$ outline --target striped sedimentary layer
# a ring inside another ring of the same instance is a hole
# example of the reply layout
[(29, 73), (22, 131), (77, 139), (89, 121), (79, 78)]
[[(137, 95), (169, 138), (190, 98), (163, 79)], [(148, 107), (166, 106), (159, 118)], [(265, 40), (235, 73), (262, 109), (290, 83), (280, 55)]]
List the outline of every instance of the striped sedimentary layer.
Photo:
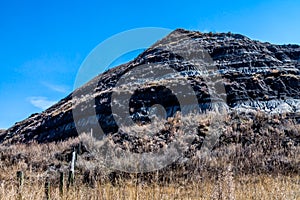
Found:
[[(17, 123), (0, 135), (0, 142), (28, 142), (34, 140), (41, 142), (57, 141), (76, 136), (81, 132), (88, 132), (100, 124), (106, 134), (118, 133), (119, 128), (112, 114), (112, 105), (121, 109), (123, 105), (112, 101), (112, 93), (124, 92), (130, 95), (130, 104), (128, 108), (131, 119), (139, 123), (147, 123), (149, 119), (149, 113), (157, 108), (152, 107), (157, 104), (162, 105), (165, 110), (165, 115), (172, 116), (178, 111), (190, 110), (194, 109), (204, 112), (208, 110), (225, 110), (229, 111), (233, 109), (242, 111), (253, 110), (261, 110), (270, 114), (275, 113), (287, 113), (296, 117), (300, 108), (300, 83), (299, 79), (300, 57), (300, 45), (274, 45), (269, 43), (252, 40), (240, 34), (224, 33), (202, 33), (178, 29), (152, 46), (132, 61), (109, 70), (98, 76), (53, 106), (41, 113), (33, 115), (23, 121)], [(174, 71), (164, 73), (151, 79), (149, 83), (142, 85), (135, 93), (131, 93), (130, 88), (147, 78), (135, 77), (126, 81), (120, 87), (116, 87), (120, 79), (140, 66), (158, 69), (170, 68)], [(188, 81), (194, 92), (174, 93), (162, 84), (173, 85), (178, 88), (184, 88)], [(197, 99), (197, 103), (187, 103), (194, 95)], [(186, 104), (181, 105), (177, 98), (182, 98)], [(119, 91), (115, 88), (123, 88)]]

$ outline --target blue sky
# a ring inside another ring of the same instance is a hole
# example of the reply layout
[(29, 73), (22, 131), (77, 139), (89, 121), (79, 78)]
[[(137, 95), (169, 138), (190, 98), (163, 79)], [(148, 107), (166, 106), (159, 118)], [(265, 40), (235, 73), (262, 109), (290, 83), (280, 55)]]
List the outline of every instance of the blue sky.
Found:
[[(172, 29), (183, 28), (202, 31), (231, 32), (244, 34), (251, 38), (279, 44), (288, 43), (295, 43), (300, 44), (300, 1), (260, 1), (256, 0), (248, 1), (188, 1), (159, 1), (155, 0), (149, 1), (70, 1), (56, 0), (46, 1), (20, 0), (0, 1), (0, 111), (0, 128), (6, 128), (36, 112), (41, 112), (44, 108), (66, 96), (72, 91), (77, 72), (88, 53), (101, 42), (113, 35), (133, 28), (150, 27), (160, 27)], [(100, 74), (106, 66), (98, 69)]]

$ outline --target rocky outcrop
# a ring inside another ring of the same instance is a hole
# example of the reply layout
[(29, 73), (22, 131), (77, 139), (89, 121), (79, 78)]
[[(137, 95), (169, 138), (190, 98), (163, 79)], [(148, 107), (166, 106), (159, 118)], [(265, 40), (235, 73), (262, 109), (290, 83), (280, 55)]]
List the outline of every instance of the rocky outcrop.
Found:
[[(111, 102), (113, 92), (118, 92), (115, 88), (121, 77), (128, 72), (143, 65), (155, 65), (161, 68), (169, 66), (176, 71), (160, 77), (152, 84), (141, 87), (131, 96), (129, 108), (131, 118), (138, 123), (147, 123), (150, 119), (148, 115), (150, 107), (159, 103), (164, 107), (168, 116), (172, 116), (178, 111), (182, 110), (178, 101), (178, 94), (174, 94), (165, 87), (160, 86), (159, 81), (165, 81), (169, 84), (177, 84), (183, 87), (187, 83), (176, 77), (176, 73), (181, 74), (190, 84), (196, 95), (198, 104), (187, 105), (198, 109), (202, 112), (213, 108), (213, 101), (221, 104), (225, 109), (230, 110), (234, 109), (242, 111), (249, 110), (261, 110), (268, 113), (287, 113), (291, 116), (297, 117), (300, 109), (300, 83), (299, 79), (300, 59), (300, 45), (275, 45), (252, 40), (240, 34), (224, 33), (205, 33), (195, 32), (178, 29), (152, 46), (132, 61), (109, 70), (98, 76), (50, 108), (41, 113), (32, 115), (27, 119), (18, 123), (0, 135), (0, 142), (29, 142), (33, 140), (41, 142), (57, 141), (76, 136), (81, 132), (87, 132), (99, 123), (106, 134), (119, 132), (111, 110), (111, 105), (118, 106), (116, 102)], [(127, 80), (121, 87), (124, 92), (133, 85), (137, 84), (141, 77)], [(209, 74), (221, 74), (221, 79), (216, 80)], [(193, 94), (189, 93), (183, 95), (187, 102)], [(216, 97), (210, 94), (210, 88), (216, 89)], [(205, 67), (208, 75), (204, 78), (205, 74), (198, 69)], [(73, 110), (81, 110), (74, 114)], [(75, 129), (74, 117), (76, 122)], [(225, 88), (220, 90), (217, 88)]]

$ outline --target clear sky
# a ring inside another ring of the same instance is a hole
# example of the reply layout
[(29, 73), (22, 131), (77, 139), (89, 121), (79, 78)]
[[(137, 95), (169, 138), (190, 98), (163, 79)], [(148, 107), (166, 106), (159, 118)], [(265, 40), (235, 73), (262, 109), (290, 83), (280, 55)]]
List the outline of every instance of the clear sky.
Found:
[(102, 41), (115, 34), (130, 29), (144, 27), (160, 27), (172, 29), (181, 28), (204, 31), (241, 33), (251, 38), (279, 44), (288, 43), (295, 43), (300, 44), (300, 1), (285, 0), (261, 1), (256, 0), (246, 1), (241, 0), (231, 1), (208, 0), (204, 1), (197, 0), (173, 1), (154, 0), (148, 1), (103, 1), (75, 0), (71, 1), (55, 0), (18, 0), (0, 1), (0, 117), (0, 128), (6, 128), (36, 112), (41, 112), (44, 108), (66, 96), (72, 91), (76, 74), (81, 64), (90, 51)]

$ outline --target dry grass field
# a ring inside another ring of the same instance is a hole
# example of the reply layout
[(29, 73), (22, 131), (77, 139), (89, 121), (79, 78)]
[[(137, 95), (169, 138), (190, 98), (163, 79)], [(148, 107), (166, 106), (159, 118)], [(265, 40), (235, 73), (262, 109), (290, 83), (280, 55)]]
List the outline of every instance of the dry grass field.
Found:
[[(60, 194), (59, 188), (56, 184), (50, 186), (50, 198), (53, 199), (114, 199), (154, 199), (156, 200), (167, 199), (246, 199), (268, 200), (270, 199), (280, 199), (284, 200), (289, 199), (300, 199), (299, 186), (300, 177), (296, 175), (292, 176), (278, 175), (277, 176), (271, 175), (250, 175), (244, 176), (223, 177), (219, 181), (207, 179), (185, 183), (185, 182), (172, 183), (168, 184), (156, 183), (136, 183), (136, 179), (127, 180), (117, 185), (113, 185), (109, 183), (96, 182), (93, 187), (83, 184), (76, 184), (68, 190), (64, 187), (64, 194)], [(39, 200), (45, 198), (45, 193), (44, 184), (40, 174), (30, 174), (30, 172), (24, 172), (28, 175), (22, 189), (18, 192), (17, 182), (14, 178), (14, 174), (7, 175), (6, 180), (3, 179), (0, 187), (0, 198), (4, 200), (17, 199), (21, 196), (22, 199), (34, 199)], [(1, 171), (2, 175), (6, 171)]]
[[(161, 199), (251, 199), (290, 199), (294, 200), (300, 199), (300, 162), (299, 125), (292, 120), (286, 119), (286, 116), (269, 116), (259, 113), (249, 119), (249, 117), (233, 114), (227, 117), (224, 130), (216, 147), (208, 157), (197, 157), (197, 153), (189, 155), (188, 161), (175, 163), (161, 170), (141, 174), (110, 171), (101, 164), (93, 153), (85, 149), (89, 147), (89, 135), (84, 135), (61, 142), (40, 144), (33, 142), (29, 144), (0, 144), (0, 199), (46, 199), (45, 182), (49, 183), (49, 199)], [(75, 180), (73, 185), (67, 186), (70, 162), (73, 149), (79, 149), (80, 146), (82, 152), (78, 153), (75, 169)], [(63, 194), (60, 189), (60, 173), (64, 173), (64, 177)], [(17, 174), (21, 170), (24, 174), (23, 184), (20, 185)]]

